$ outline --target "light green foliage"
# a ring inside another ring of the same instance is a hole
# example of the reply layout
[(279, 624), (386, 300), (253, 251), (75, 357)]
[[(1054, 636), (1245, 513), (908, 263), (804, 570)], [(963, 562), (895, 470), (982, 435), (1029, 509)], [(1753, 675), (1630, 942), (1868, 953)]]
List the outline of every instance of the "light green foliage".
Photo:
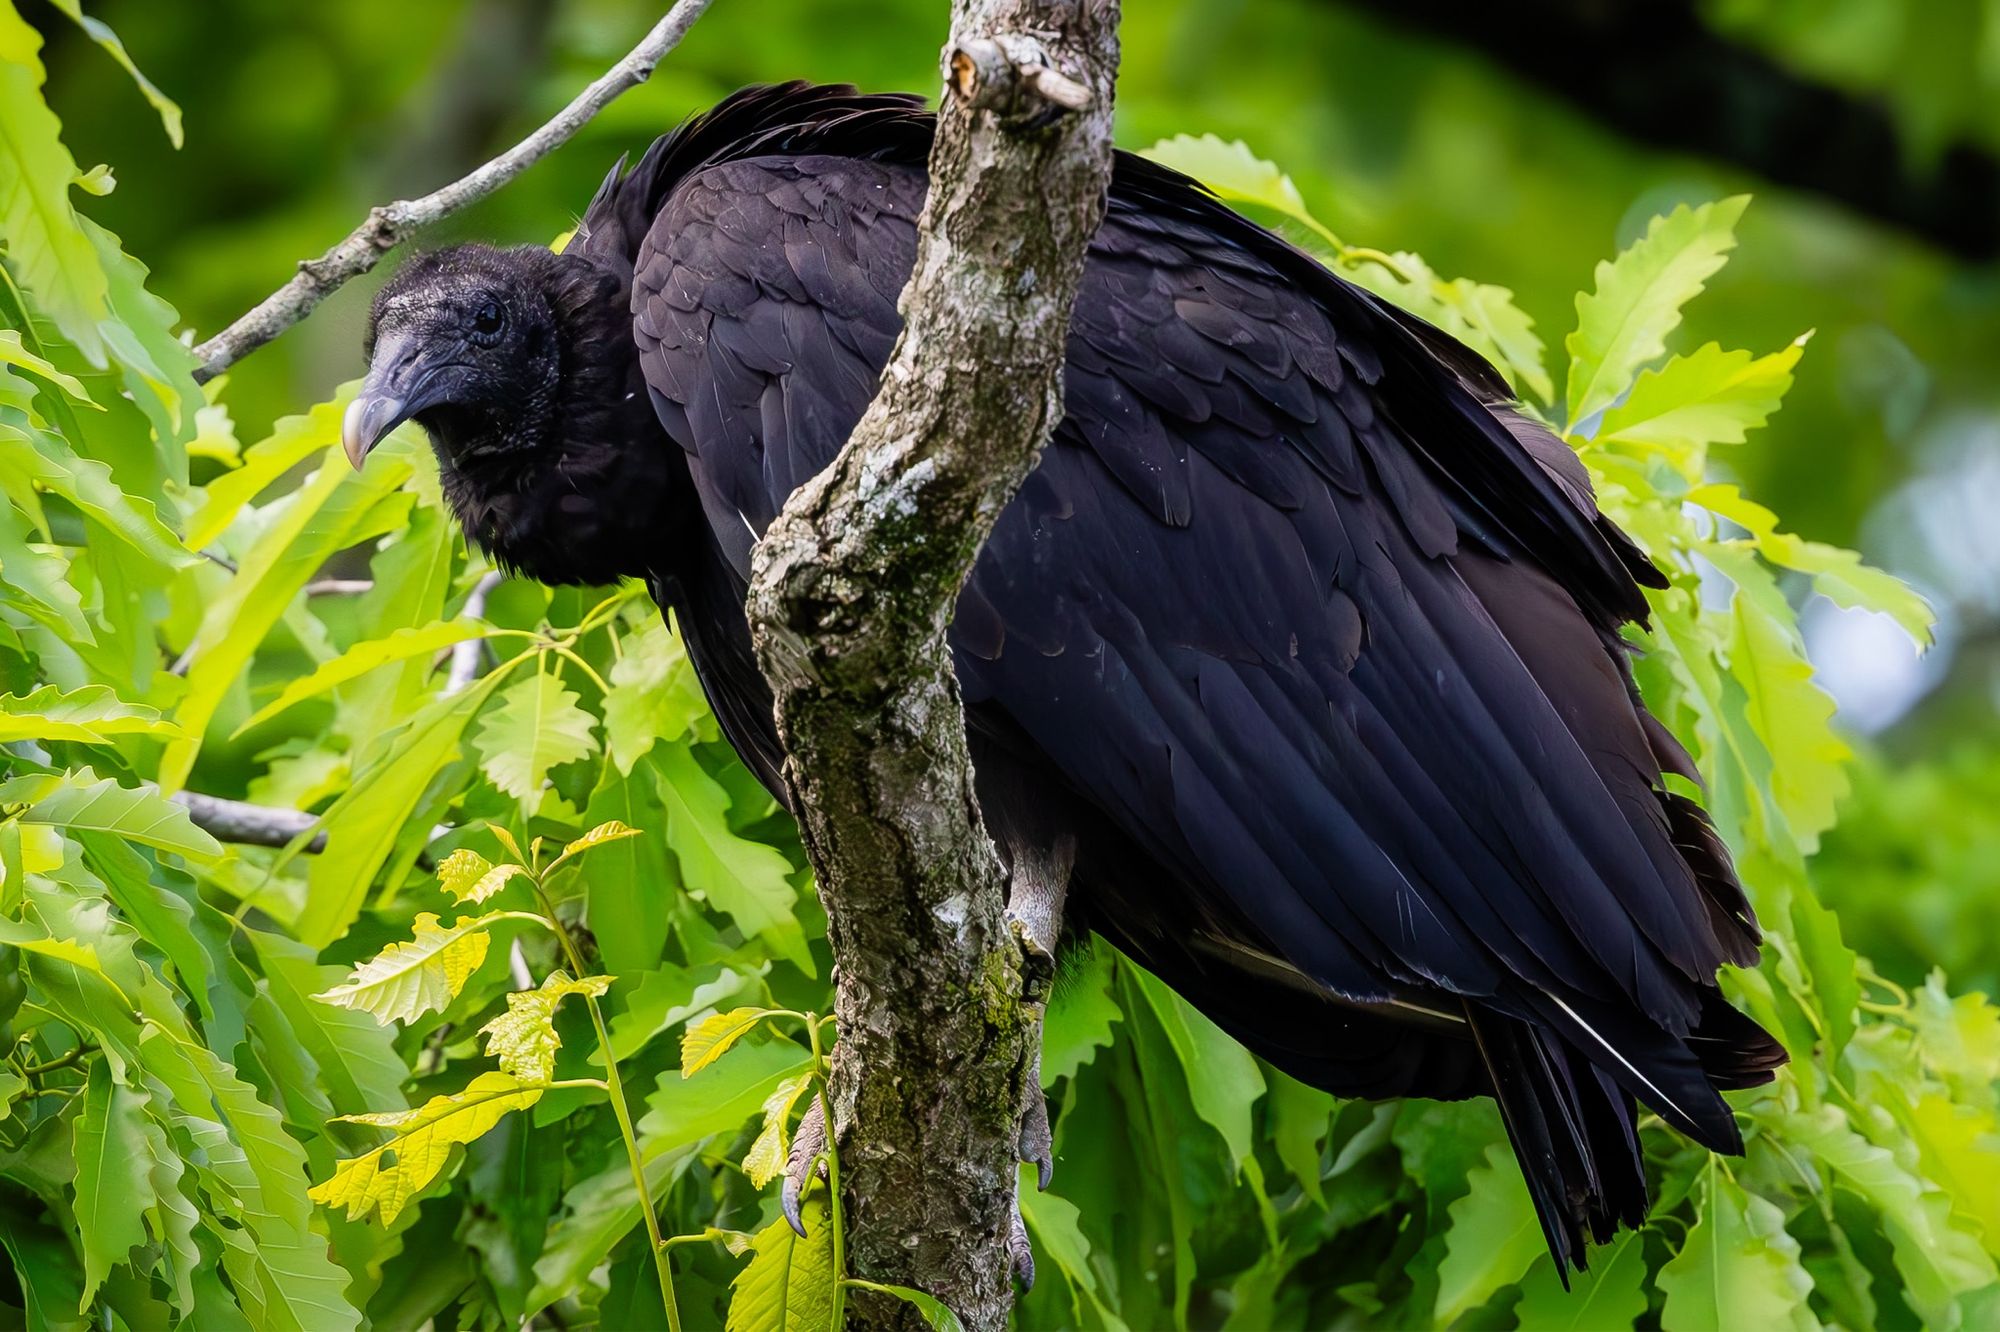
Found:
[[(550, 590), (509, 581), (472, 616), (466, 598), (489, 568), (458, 541), (417, 431), (386, 441), (358, 476), (332, 451), (344, 395), (284, 418), (230, 411), (261, 371), (202, 396), (175, 315), (113, 235), (80, 216), (111, 177), (79, 169), (44, 98), (40, 37), (0, 0), (0, 962), (0, 1235), (15, 1274), (0, 1321), (38, 1326), (261, 1328), (647, 1326), (663, 1320), (646, 1214), (661, 1218), (689, 1327), (826, 1327), (840, 1297), (827, 1190), (812, 1190), (799, 1242), (771, 1200), (800, 1112), (824, 1090), (830, 956), (791, 826), (720, 741), (682, 648), (638, 587)], [(1750, 1155), (1713, 1164), (1652, 1123), (1642, 1130), (1659, 1199), (1650, 1228), (1599, 1250), (1566, 1293), (1546, 1256), (1491, 1104), (1342, 1105), (1255, 1061), (1205, 1018), (1101, 944), (1065, 962), (1051, 1001), (1043, 1070), (1056, 1120), (1055, 1185), (1020, 1192), (1041, 1278), (1021, 1306), (1022, 1327), (1643, 1326), (1989, 1325), (2000, 1306), (2000, 1009), (1927, 973), (1939, 958), (1990, 981), (1996, 779), (1983, 755), (1944, 756), (1906, 782), (1864, 764), (1850, 833), (1827, 831), (1846, 790), (1846, 746), (1812, 677), (1793, 610), (1804, 593), (1885, 611), (1920, 637), (1929, 613), (1903, 586), (1756, 501), (1761, 428), (1825, 353), (1796, 326), (1758, 331), (1753, 352), (1680, 336), (1681, 315), (1730, 252), (1739, 200), (1674, 210), (1591, 278), (1559, 362), (1508, 290), (1340, 239), (1313, 211), (1323, 200), (1238, 144), (1205, 137), (1155, 149), (1325, 257), (1341, 274), (1464, 339), (1568, 428), (1607, 509), (1668, 572), (1636, 667), (1650, 704), (1690, 748), (1770, 935), (1765, 962), (1727, 983), (1795, 1057), (1774, 1087), (1735, 1096)], [(312, 809), (320, 825), (286, 849), (217, 844), (169, 796), (182, 788)], [(148, 96), (173, 134), (171, 102), (105, 68), (152, 137)], [(447, 654), (479, 639), (481, 673), (448, 693)], [(71, 16), (116, 60), (126, 49), (69, 0), (35, 17)], [(952, 1320), (918, 1291), (890, 1290), (936, 1327)], [(1842, 942), (1842, 927), (1882, 957), (1891, 982)], [(1824, 874), (1805, 857), (1823, 836), (1841, 852)], [(1812, 878), (1834, 884), (1842, 920), (1818, 906)], [(315, 588), (365, 571), (369, 592)]]

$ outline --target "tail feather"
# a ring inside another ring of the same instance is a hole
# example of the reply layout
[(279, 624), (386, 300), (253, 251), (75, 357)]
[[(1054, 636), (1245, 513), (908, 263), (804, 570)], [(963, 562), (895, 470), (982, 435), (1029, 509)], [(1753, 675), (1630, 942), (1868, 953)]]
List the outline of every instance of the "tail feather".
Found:
[(1588, 1242), (1608, 1240), (1619, 1224), (1635, 1226), (1644, 1222), (1648, 1198), (1631, 1096), (1549, 1030), (1469, 1003), (1465, 1008), (1492, 1079), (1493, 1091), (1551, 1254), (1566, 1281), (1569, 1268), (1586, 1268)]

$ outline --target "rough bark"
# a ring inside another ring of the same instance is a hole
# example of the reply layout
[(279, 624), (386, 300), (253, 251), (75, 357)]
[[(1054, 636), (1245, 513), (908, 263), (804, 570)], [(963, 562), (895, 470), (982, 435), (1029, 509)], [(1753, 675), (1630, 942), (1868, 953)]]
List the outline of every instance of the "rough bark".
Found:
[[(1023, 955), (1004, 914), (1005, 876), (976, 809), (960, 699), (944, 639), (955, 598), (986, 535), (1060, 417), (1064, 342), (1085, 247), (1101, 218), (1109, 176), (1117, 0), (955, 0), (943, 101), (915, 270), (900, 302), (905, 324), (876, 398), (832, 468), (797, 493), (759, 546), (749, 599), (760, 664), (774, 690), (792, 795), (828, 912), (837, 972), (838, 1035), (831, 1089), (853, 1275), (930, 1291), (975, 1331), (1004, 1328), (1012, 1301), (1007, 1245), (1016, 1188), (1019, 1111), (1030, 1068), (1031, 1027), (1021, 1005)], [(914, 1325), (905, 1306), (856, 1292), (855, 1322), (872, 1328)]]

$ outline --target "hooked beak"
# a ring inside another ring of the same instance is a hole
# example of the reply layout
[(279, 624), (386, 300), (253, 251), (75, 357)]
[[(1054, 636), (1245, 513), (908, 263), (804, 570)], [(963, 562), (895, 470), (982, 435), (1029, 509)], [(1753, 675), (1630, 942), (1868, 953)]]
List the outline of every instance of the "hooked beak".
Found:
[(361, 469), (369, 452), (397, 427), (437, 401), (429, 390), (437, 378), (429, 373), (413, 341), (405, 336), (379, 339), (369, 371), (358, 394), (348, 405), (342, 421), (342, 447), (355, 470)]

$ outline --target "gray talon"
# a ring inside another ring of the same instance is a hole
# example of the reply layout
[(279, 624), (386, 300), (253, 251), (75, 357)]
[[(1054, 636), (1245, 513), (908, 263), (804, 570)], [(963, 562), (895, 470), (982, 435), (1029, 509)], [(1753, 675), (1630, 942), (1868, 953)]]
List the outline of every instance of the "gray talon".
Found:
[(826, 1148), (827, 1136), (821, 1101), (816, 1096), (810, 1103), (796, 1130), (788, 1158), (784, 1181), (781, 1190), (781, 1210), (794, 1231), (802, 1238), (806, 1235), (801, 1216), (801, 1200), (816, 1168), (824, 1178), (824, 1163), (819, 1159)]
[(1053, 1173), (1052, 1133), (1046, 1097), (1041, 1086), (1039, 1040), (1029, 1068), (1029, 1079), (1024, 1090), (1019, 1139), (1020, 1160), (1036, 1164), (1038, 1189), (1045, 1191), (1051, 1182)]
[(1013, 1274), (1019, 1282), (1024, 1293), (1032, 1289), (1035, 1281), (1035, 1264), (1023, 1216), (1017, 1199), (1013, 1207), (1008, 1246)]

